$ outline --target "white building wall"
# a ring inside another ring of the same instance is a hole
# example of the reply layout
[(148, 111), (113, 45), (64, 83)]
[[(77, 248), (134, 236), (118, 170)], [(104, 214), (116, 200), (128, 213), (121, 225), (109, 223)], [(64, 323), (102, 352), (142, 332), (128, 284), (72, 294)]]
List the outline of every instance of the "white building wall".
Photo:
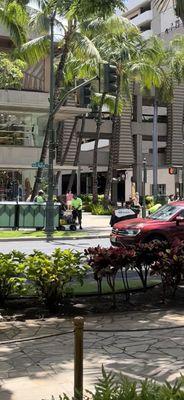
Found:
[[(166, 194), (167, 196), (175, 193), (175, 175), (170, 175), (168, 169), (164, 168), (160, 168), (159, 170), (158, 168), (158, 184), (166, 184)], [(153, 171), (148, 169), (147, 172), (146, 194), (147, 195), (151, 195), (151, 186), (153, 183)]]

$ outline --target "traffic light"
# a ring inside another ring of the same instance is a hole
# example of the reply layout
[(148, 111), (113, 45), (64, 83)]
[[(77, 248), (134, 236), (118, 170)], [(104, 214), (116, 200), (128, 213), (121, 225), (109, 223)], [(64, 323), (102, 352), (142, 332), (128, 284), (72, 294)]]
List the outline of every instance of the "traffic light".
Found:
[(116, 96), (117, 92), (117, 86), (118, 88), (117, 81), (118, 77), (117, 74), (117, 69), (115, 65), (104, 64), (104, 93), (108, 93), (114, 96)]
[(174, 175), (178, 174), (177, 173), (177, 168), (175, 167), (170, 167), (169, 170), (169, 174)]
[(86, 84), (86, 86), (81, 87), (79, 91), (79, 105), (82, 107), (87, 107), (91, 102), (91, 84), (89, 83), (90, 84)]

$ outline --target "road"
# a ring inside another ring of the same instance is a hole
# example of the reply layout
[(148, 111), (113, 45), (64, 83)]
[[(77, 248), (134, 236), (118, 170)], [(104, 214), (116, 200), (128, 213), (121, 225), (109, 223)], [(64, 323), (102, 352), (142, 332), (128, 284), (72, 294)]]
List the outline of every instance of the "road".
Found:
[(51, 254), (54, 250), (54, 249), (59, 247), (63, 249), (71, 249), (81, 251), (89, 247), (94, 247), (99, 245), (103, 247), (109, 247), (110, 243), (109, 239), (97, 238), (99, 239), (79, 239), (71, 240), (71, 239), (60, 241), (62, 240), (57, 240), (57, 239), (51, 242), (47, 243), (47, 242), (42, 240), (38, 241), (27, 241), (1, 242), (0, 247), (0, 251), (5, 253), (9, 252), (14, 249), (21, 251), (27, 254), (31, 253), (34, 249), (42, 251), (46, 253), (47, 254)]

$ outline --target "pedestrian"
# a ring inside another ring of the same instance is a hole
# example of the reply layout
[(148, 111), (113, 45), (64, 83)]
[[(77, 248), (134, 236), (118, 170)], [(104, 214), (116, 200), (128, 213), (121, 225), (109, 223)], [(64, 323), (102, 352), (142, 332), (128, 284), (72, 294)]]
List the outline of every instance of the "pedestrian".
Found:
[(82, 199), (75, 194), (73, 196), (73, 200), (71, 201), (71, 205), (73, 210), (72, 215), (73, 213), (73, 217), (75, 220), (77, 216), (78, 219), (80, 229), (82, 229), (82, 224), (81, 226), (82, 220)]
[(68, 191), (66, 194), (66, 201), (67, 209), (70, 210), (72, 209), (72, 205), (71, 204), (74, 197), (71, 191)]
[(35, 202), (41, 204), (45, 202), (45, 196), (43, 190), (39, 190), (38, 195), (35, 196), (34, 201)]

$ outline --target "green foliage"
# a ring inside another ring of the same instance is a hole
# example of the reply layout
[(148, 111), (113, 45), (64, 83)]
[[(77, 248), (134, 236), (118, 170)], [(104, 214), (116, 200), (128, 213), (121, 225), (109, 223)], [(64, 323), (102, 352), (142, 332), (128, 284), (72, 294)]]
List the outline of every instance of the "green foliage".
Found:
[(92, 215), (111, 215), (112, 213), (113, 208), (110, 206), (106, 207), (102, 204), (101, 204), (97, 203), (99, 204), (93, 204), (91, 207), (91, 211)]
[(70, 16), (74, 17), (75, 16), (77, 15), (79, 19), (85, 19), (87, 15), (88, 16), (92, 16), (92, 15), (105, 18), (104, 17), (109, 15), (113, 13), (117, 7), (121, 9), (122, 10), (124, 9), (124, 5), (122, 0), (95, 0), (91, 1), (87, 0), (74, 0), (70, 9)]
[(21, 88), (24, 75), (23, 72), (25, 69), (26, 65), (23, 61), (18, 59), (16, 60), (11, 60), (6, 53), (2, 52), (0, 52), (0, 89), (9, 89), (7, 88), (19, 89)]
[(21, 290), (25, 281), (25, 277), (23, 275), (23, 270), (22, 263), (25, 259), (25, 255), (23, 253), (13, 250), (13, 251), (7, 254), (0, 253), (0, 304), (4, 304), (5, 301), (10, 294), (15, 293), (20, 293)]
[[(98, 379), (93, 391), (87, 391), (88, 396), (86, 397), (95, 400), (184, 400), (184, 377), (182, 376), (178, 379), (176, 381), (174, 385), (172, 385), (167, 382), (163, 384), (159, 384), (155, 383), (150, 380), (138, 381), (134, 381), (127, 378), (120, 374), (115, 373), (111, 371), (107, 373), (102, 365), (102, 377)], [(59, 400), (70, 400), (69, 397), (64, 394), (63, 396), (59, 396)], [(54, 400), (54, 397), (51, 398)]]
[(72, 279), (77, 280), (82, 286), (83, 282), (83, 279), (86, 273), (88, 267), (84, 264), (83, 255), (79, 252), (74, 252), (71, 250), (62, 250), (58, 247), (50, 256), (40, 251), (36, 251), (28, 257), (26, 259), (24, 266), (27, 279), (31, 281), (35, 286), (38, 294), (47, 305), (49, 308), (53, 308), (59, 304), (62, 300), (66, 293), (65, 288), (66, 284), (70, 283)]
[(150, 207), (154, 206), (154, 200), (153, 196), (146, 196), (145, 201), (146, 201), (146, 205), (147, 209), (152, 208)]

